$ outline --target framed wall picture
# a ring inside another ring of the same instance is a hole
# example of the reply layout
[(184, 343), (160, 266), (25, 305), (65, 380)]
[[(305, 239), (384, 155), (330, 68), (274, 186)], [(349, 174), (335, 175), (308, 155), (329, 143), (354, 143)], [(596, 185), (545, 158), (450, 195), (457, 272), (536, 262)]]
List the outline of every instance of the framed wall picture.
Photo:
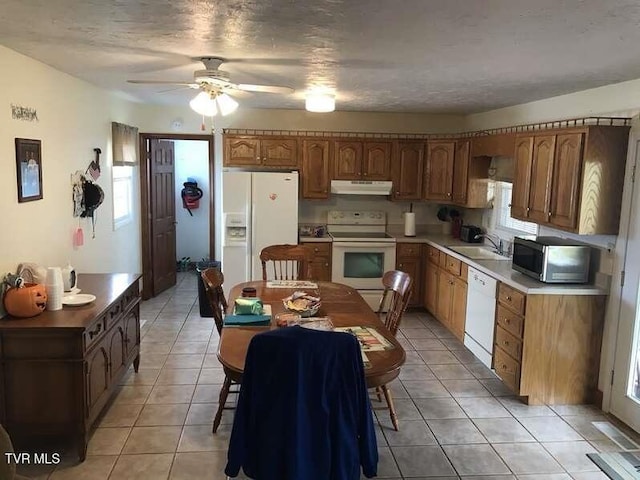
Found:
[(15, 138), (17, 177), (18, 203), (43, 199), (42, 175), (41, 140)]

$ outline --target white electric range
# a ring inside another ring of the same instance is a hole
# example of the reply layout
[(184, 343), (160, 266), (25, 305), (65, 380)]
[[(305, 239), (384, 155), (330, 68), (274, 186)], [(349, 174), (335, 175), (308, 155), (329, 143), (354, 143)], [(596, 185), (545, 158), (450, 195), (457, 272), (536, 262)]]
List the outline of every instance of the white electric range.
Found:
[(327, 230), (333, 240), (332, 247), (332, 281), (348, 285), (356, 289), (373, 309), (377, 309), (383, 292), (382, 279), (384, 272), (395, 269), (396, 247), (396, 239), (386, 233), (386, 213), (379, 211), (328, 211)]

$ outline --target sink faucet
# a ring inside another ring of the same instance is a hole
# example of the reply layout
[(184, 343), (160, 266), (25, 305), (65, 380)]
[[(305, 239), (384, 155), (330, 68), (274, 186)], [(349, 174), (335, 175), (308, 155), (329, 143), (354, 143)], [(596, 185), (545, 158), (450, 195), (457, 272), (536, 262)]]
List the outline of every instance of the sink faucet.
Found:
[[(489, 241), (500, 255), (504, 255), (504, 251), (503, 240), (499, 237), (497, 235), (485, 234), (478, 234), (473, 238), (476, 240), (482, 238), (483, 238)], [(490, 237), (494, 236), (498, 241), (498, 243), (497, 243)]]

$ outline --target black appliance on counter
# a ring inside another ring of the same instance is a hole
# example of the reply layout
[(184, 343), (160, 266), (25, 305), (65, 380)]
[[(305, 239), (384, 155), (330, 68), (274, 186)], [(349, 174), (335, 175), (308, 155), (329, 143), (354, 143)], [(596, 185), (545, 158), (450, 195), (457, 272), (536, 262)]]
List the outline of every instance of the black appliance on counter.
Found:
[(481, 228), (476, 226), (470, 225), (462, 225), (460, 228), (460, 240), (469, 243), (483, 243), (483, 238), (478, 236), (484, 233)]

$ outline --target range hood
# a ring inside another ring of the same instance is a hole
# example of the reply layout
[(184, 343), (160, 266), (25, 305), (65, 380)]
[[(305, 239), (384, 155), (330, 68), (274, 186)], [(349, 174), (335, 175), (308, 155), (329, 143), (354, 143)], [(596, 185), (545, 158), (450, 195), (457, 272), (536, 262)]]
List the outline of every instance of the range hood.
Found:
[(367, 181), (331, 180), (331, 193), (338, 194), (363, 195), (388, 195), (391, 193), (392, 185), (392, 181)]

